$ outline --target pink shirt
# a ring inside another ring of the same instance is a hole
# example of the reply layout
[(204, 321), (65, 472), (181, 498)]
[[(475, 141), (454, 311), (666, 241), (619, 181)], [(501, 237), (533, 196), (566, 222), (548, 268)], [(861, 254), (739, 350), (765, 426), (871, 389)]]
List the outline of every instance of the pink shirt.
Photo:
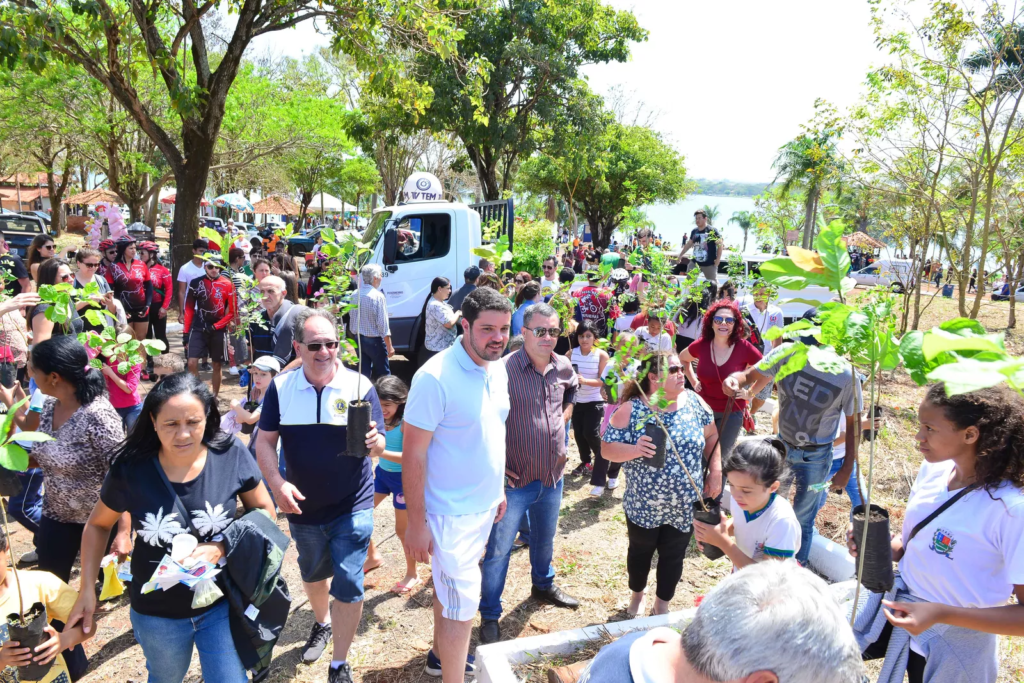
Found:
[(138, 389), (142, 367), (142, 363), (130, 368), (126, 376), (116, 372), (116, 365), (111, 365), (115, 372), (126, 384), (131, 391), (128, 393), (124, 392), (109, 376), (104, 375), (108, 390), (110, 403), (115, 408), (127, 408), (136, 406), (142, 402)]

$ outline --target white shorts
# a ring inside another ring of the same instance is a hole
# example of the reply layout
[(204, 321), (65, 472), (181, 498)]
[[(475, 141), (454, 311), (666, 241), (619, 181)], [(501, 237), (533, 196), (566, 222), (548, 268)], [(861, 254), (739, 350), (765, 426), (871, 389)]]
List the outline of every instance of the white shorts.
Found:
[(481, 577), (480, 560), (487, 544), (497, 510), (496, 506), (487, 512), (463, 515), (437, 515), (428, 513), (425, 518), (433, 539), (432, 567), (435, 595), (443, 607), (442, 614), (444, 618), (456, 621), (472, 621), (478, 609), (481, 592)]

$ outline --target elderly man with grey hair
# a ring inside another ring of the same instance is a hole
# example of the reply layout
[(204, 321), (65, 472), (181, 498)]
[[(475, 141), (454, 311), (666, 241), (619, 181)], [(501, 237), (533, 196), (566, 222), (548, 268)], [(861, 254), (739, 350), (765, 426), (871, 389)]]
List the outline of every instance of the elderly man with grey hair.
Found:
[(351, 328), (357, 330), (362, 359), (360, 369), (363, 374), (374, 380), (381, 376), (390, 374), (389, 358), (394, 355), (394, 349), (392, 344), (386, 300), (380, 289), (382, 278), (382, 269), (380, 265), (371, 263), (363, 266), (360, 270), (361, 285), (359, 291), (359, 305), (357, 310), (350, 311), (349, 315)]
[(792, 561), (754, 563), (726, 578), (704, 598), (694, 618), (682, 634), (666, 628), (630, 633), (604, 648), (582, 673), (579, 683), (862, 683), (865, 673), (859, 648), (844, 614), (821, 579)]

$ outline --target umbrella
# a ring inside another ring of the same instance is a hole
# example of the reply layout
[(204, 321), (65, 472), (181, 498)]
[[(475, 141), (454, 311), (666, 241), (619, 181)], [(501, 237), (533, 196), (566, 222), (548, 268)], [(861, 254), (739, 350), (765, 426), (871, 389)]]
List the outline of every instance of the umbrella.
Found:
[(871, 237), (861, 230), (850, 235), (843, 237), (844, 242), (848, 246), (863, 248), (878, 249), (882, 249), (886, 245)]
[(123, 203), (123, 200), (115, 193), (106, 189), (94, 189), (89, 191), (83, 192), (72, 196), (63, 201), (64, 203), (75, 205), (95, 205), (100, 204), (107, 205)]
[(251, 203), (243, 196), (237, 193), (230, 193), (216, 197), (213, 201), (215, 206), (223, 208), (229, 208), (235, 211), (250, 213), (254, 213), (254, 209)]
[[(160, 199), (160, 203), (169, 204), (176, 204), (176, 194), (170, 194)], [(209, 206), (210, 203), (205, 197), (201, 199), (201, 206)]]
[(301, 209), (296, 203), (278, 195), (271, 195), (261, 201), (256, 203), (253, 207), (254, 212), (260, 214), (283, 215), (296, 215), (300, 213)]

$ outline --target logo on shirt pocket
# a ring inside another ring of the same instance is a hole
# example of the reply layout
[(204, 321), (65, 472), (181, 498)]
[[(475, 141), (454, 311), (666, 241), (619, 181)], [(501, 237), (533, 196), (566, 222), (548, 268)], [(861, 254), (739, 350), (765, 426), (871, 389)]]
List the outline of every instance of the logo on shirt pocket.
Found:
[(333, 403), (333, 412), (336, 414), (345, 414), (347, 410), (348, 405), (346, 401), (342, 398), (336, 398)]
[(942, 529), (938, 529), (933, 536), (932, 542), (929, 548), (935, 552), (952, 560), (951, 553), (957, 542), (952, 536), (951, 532)]

